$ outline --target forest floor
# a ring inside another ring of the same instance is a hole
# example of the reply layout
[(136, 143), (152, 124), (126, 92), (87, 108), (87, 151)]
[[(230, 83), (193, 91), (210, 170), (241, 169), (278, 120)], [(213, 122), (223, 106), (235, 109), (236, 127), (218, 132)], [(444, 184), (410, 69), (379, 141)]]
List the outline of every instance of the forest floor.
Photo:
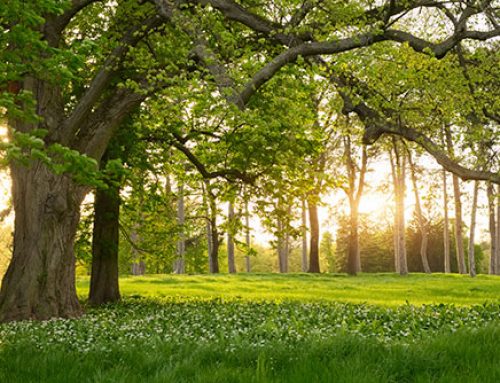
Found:
[[(141, 277), (123, 277), (120, 281), (123, 298), (121, 303), (98, 308), (86, 307), (86, 314), (79, 319), (0, 324), (0, 382), (393, 382), (500, 382), (500, 278), (489, 276), (427, 275), (415, 274), (405, 277), (388, 274), (361, 275), (355, 278), (342, 275), (309, 275), (241, 274), (192, 276), (153, 275)], [(83, 299), (88, 289), (88, 278), (79, 278), (78, 291)]]

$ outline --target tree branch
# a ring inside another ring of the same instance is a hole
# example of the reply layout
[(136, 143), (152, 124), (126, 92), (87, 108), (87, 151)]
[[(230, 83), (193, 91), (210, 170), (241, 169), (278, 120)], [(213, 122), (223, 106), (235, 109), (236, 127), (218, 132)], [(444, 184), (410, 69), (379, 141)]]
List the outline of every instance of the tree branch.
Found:
[(81, 127), (88, 114), (98, 101), (106, 89), (117, 70), (117, 66), (128, 52), (130, 48), (134, 46), (152, 29), (160, 25), (164, 22), (163, 18), (156, 15), (147, 19), (139, 25), (136, 25), (127, 31), (127, 32), (122, 38), (119, 45), (112, 51), (99, 70), (86, 91), (67, 119), (63, 127), (63, 142), (68, 142)]

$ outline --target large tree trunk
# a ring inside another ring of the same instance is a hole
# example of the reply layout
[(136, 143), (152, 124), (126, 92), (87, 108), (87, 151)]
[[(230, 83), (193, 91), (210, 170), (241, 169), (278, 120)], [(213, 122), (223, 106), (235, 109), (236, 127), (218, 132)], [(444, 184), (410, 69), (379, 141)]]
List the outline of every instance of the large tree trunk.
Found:
[(81, 309), (77, 298), (75, 284), (75, 261), (73, 246), (79, 217), (80, 205), (85, 194), (85, 189), (76, 185), (68, 175), (55, 175), (39, 162), (35, 160), (29, 168), (16, 165), (11, 166), (13, 204), (16, 212), (12, 260), (3, 279), (0, 294), (0, 321), (31, 319), (41, 320), (56, 317), (74, 317), (80, 315)]
[(407, 150), (409, 166), (410, 166), (411, 176), (415, 198), (415, 212), (420, 233), (421, 233), (421, 240), (420, 253), (424, 272), (430, 274), (431, 270), (429, 265), (427, 253), (428, 239), (428, 232), (427, 221), (423, 214), (418, 189), (416, 172), (416, 168), (411, 155), (411, 151)]
[(302, 259), (301, 257), (302, 272), (307, 272), (308, 268), (308, 262), (307, 255), (308, 251), (307, 238), (307, 211), (305, 203), (305, 202), (304, 198), (302, 201), (301, 210), (301, 214), (302, 224), (301, 228), (302, 234)]
[[(229, 226), (227, 233), (227, 245), (228, 267), (228, 273), (236, 273), (235, 256), (235, 247), (232, 232), (231, 234), (231, 229)], [(230, 227), (234, 219), (235, 214), (234, 213), (234, 206), (232, 202), (228, 202), (228, 222), (230, 223)]]
[[(462, 210), (461, 195), (459, 179), (454, 173), (452, 177), (453, 185), (454, 198), (455, 212), (455, 221), (454, 230), (455, 236), (456, 256), (458, 268), (460, 274), (465, 274), (467, 271), (465, 260), (464, 248), (463, 243), (463, 227)], [(445, 132), (448, 151), (453, 157), (454, 153), (451, 132), (449, 128), (445, 128)]]
[(474, 186), (472, 206), (471, 215), (470, 234), (469, 239), (469, 273), (471, 277), (476, 277), (475, 256), (475, 237), (476, 221), (476, 217), (478, 197), (479, 185), (479, 181), (475, 181)]
[(115, 185), (109, 184), (106, 190), (99, 189), (95, 191), (93, 236), (92, 243), (92, 266), (89, 296), (89, 302), (93, 305), (99, 305), (107, 303), (119, 301), (120, 297), (118, 275), (119, 226), (120, 196), (120, 189)]
[(309, 262), (309, 266), (308, 273), (320, 273), (319, 254), (319, 238), (320, 234), (318, 214), (317, 207), (317, 203), (314, 197), (310, 197), (307, 202), (308, 206), (309, 217), (310, 227), (310, 245)]
[(444, 252), (444, 273), (451, 273), (451, 267), (450, 244), (449, 222), (448, 205), (447, 180), (447, 174), (445, 169), (442, 170), (443, 188), (443, 201), (444, 217), (443, 230)]
[(495, 204), (494, 189), (492, 184), (488, 182), (487, 189), (488, 203), (489, 221), (490, 243), (490, 261), (489, 274), (498, 274), (497, 253), (497, 227), (495, 214)]

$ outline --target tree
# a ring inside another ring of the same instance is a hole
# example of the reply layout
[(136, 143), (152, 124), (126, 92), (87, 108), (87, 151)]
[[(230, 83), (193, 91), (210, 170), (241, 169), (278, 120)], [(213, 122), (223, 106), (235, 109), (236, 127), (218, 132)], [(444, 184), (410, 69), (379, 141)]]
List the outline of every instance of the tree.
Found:
[(475, 180), (474, 184), (473, 199), (472, 203), (470, 231), (469, 240), (468, 258), (469, 260), (469, 272), (471, 277), (476, 277), (475, 256), (475, 240), (476, 218), (477, 206), (479, 186), (479, 182)]
[[(352, 275), (361, 271), (361, 262), (359, 242), (359, 206), (363, 192), (365, 182), (364, 180), (367, 169), (368, 157), (366, 145), (362, 146), (360, 165), (358, 172), (353, 157), (353, 151), (351, 143), (351, 138), (348, 134), (344, 136), (345, 162), (348, 178), (348, 186), (344, 190), (349, 198), (350, 216), (350, 228), (348, 266), (347, 272)], [(359, 172), (358, 184), (356, 188), (356, 173)]]
[[(245, 109), (254, 94), (287, 64), (318, 55), (336, 55), (390, 42), (407, 44), (417, 52), (442, 58), (463, 39), (487, 40), (500, 34), (500, 30), (491, 20), (488, 4), (479, 8), (475, 2), (445, 6), (445, 13), (453, 27), (453, 33), (438, 42), (431, 42), (396, 27), (409, 11), (424, 7), (440, 13), (441, 4), (413, 1), (397, 6), (391, 2), (375, 7), (364, 7), (356, 3), (333, 3), (325, 8), (309, 1), (297, 7), (293, 1), (275, 9), (261, 7), (256, 11), (229, 0), (205, 0), (171, 3), (163, 0), (110, 2), (75, 0), (64, 2), (65, 9), (55, 0), (37, 0), (29, 3), (12, 0), (2, 21), (2, 61), (9, 64), (0, 81), (3, 89), (1, 103), (6, 107), (13, 138), (10, 153), (12, 158), (27, 155), (32, 158), (28, 167), (17, 161), (10, 161), (15, 194), (13, 202), (16, 213), (13, 256), (0, 290), (0, 320), (29, 319), (46, 319), (54, 316), (71, 317), (81, 313), (74, 285), (74, 263), (73, 244), (79, 217), (79, 207), (90, 186), (96, 186), (91, 176), (122, 120), (150, 96), (154, 96), (180, 78), (187, 76), (197, 64), (204, 65), (220, 85), (222, 94), (238, 108)], [(367, 143), (383, 133), (401, 135), (422, 145), (446, 167), (463, 177), (500, 181), (498, 174), (466, 169), (441, 151), (430, 138), (411, 126), (394, 124), (389, 108), (382, 113), (363, 102), (354, 102), (348, 90), (352, 87), (337, 72), (335, 80), (344, 97), (344, 110), (357, 113), (366, 125)], [(241, 24), (264, 38), (250, 54), (229, 54), (229, 61), (241, 61), (228, 66), (241, 68), (253, 56), (264, 54), (274, 57), (261, 68), (261, 59), (251, 62), (252, 69), (259, 68), (247, 81), (246, 71), (236, 82), (226, 82), (227, 67), (219, 67), (217, 53), (224, 58), (234, 49), (234, 39), (241, 43), (248, 37)], [(467, 30), (468, 20), (481, 14), (494, 28), (486, 31)], [(346, 14), (345, 20), (331, 20), (331, 14)], [(218, 39), (220, 35), (230, 35), (229, 42)], [(230, 33), (215, 33), (217, 27)], [(213, 55), (212, 47), (223, 47)], [(96, 11), (106, 17), (92, 17)], [(24, 49), (23, 42), (35, 49)], [(285, 26), (282, 20), (291, 20)]]
[[(466, 269), (463, 240), (463, 231), (462, 208), (461, 198), (460, 183), (459, 178), (455, 174), (452, 176), (453, 182), (453, 187), (455, 207), (455, 217), (454, 224), (455, 236), (455, 240), (457, 259), (460, 274), (465, 274), (467, 270)], [(455, 155), (454, 154), (453, 145), (451, 132), (448, 126), (445, 129), (445, 133), (448, 150), (451, 156)]]
[(431, 268), (430, 270), (427, 254), (428, 238), (428, 234), (427, 221), (423, 214), (420, 199), (417, 183), (416, 168), (415, 164), (412, 158), (411, 152), (407, 147), (407, 155), (410, 172), (415, 199), (415, 213), (421, 235), (421, 243), (420, 252), (422, 260), (423, 270), (424, 268), (425, 273), (431, 273)]
[(393, 138), (392, 142), (393, 146), (391, 153), (390, 151), (391, 162), (391, 166), (393, 177), (395, 204), (395, 228), (394, 237), (395, 269), (400, 275), (404, 275), (408, 274), (406, 246), (405, 229), (405, 217), (404, 210), (406, 169), (406, 157), (402, 149), (402, 144), (400, 140)]

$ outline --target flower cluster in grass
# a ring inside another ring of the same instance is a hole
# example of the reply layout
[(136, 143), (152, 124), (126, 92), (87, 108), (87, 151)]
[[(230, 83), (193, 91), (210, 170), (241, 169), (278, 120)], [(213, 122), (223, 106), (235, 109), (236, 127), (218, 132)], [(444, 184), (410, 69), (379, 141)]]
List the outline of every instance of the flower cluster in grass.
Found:
[(265, 302), (214, 299), (174, 298), (160, 300), (129, 298), (120, 303), (96, 309), (89, 309), (83, 318), (40, 322), (20, 322), (0, 325), (0, 343), (11, 346), (31, 344), (41, 349), (55, 345), (77, 352), (103, 351), (145, 343), (154, 348), (156, 344), (220, 344), (234, 351), (240, 347), (259, 348), (271, 345), (277, 342), (292, 346), (304, 341), (327, 339), (334, 336), (346, 334), (379, 340), (383, 342), (398, 342), (407, 343), (441, 332), (453, 332), (462, 327), (474, 328), (500, 319), (500, 305), (494, 304), (461, 307), (450, 305), (426, 305), (420, 306), (404, 305), (394, 308), (389, 308), (365, 304), (333, 303)]

